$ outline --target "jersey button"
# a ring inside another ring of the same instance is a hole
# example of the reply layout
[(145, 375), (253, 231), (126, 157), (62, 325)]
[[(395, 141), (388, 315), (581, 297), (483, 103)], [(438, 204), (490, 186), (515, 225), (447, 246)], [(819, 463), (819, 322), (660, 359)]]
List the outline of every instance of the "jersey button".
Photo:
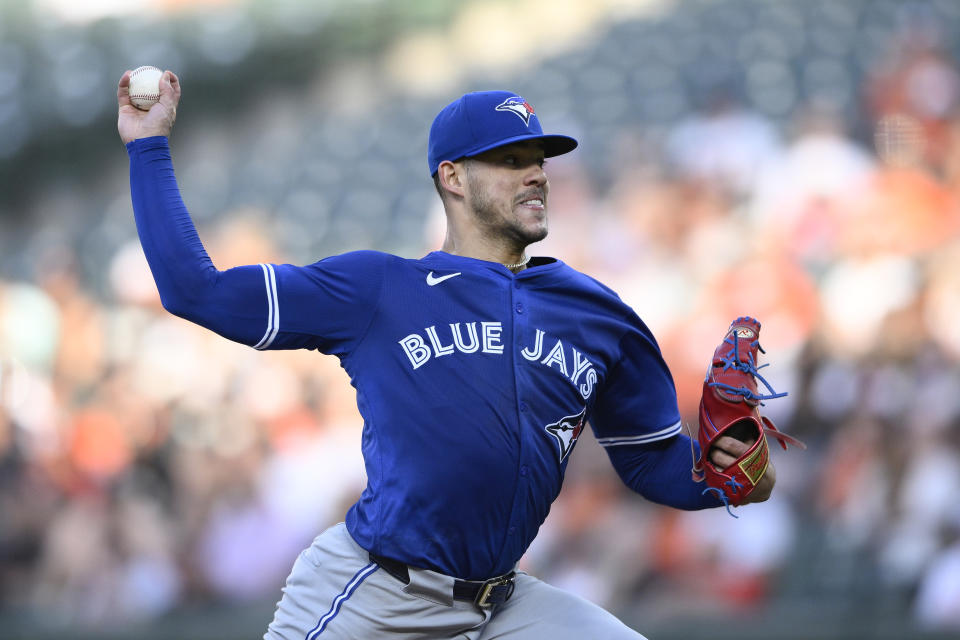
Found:
[(521, 286), (520, 282), (515, 280), (514, 285), (515, 289), (520, 289), (521, 287)]
[(525, 477), (528, 473), (528, 468), (526, 465), (522, 465), (520, 469), (520, 475)]
[(524, 307), (522, 303), (517, 303), (516, 306), (516, 310), (518, 314), (522, 314), (524, 311)]
[(515, 534), (516, 530), (516, 527), (512, 526), (510, 528), (509, 526), (508, 533), (511, 535)]
[(523, 402), (521, 402), (519, 406), (521, 412), (526, 412), (528, 409), (527, 405)]

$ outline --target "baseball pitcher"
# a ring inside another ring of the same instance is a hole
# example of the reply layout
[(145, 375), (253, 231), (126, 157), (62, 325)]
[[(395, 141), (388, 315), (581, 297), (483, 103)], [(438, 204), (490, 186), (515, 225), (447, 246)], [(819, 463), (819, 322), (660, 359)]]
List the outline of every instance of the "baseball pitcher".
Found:
[(416, 260), (367, 250), (328, 257), (310, 265), (256, 264), (219, 270), (206, 254), (177, 187), (168, 142), (181, 92), (177, 76), (168, 70), (162, 76), (159, 101), (144, 112), (129, 100), (129, 71), (118, 82), (119, 132), (129, 154), (131, 195), (138, 234), (166, 310), (255, 349), (309, 349), (336, 356), (350, 377), (364, 421), (361, 444), (369, 483), (342, 523), (322, 532), (295, 562), (265, 637), (269, 639), (616, 639), (643, 638), (602, 608), (516, 569), (559, 493), (568, 461), (588, 422), (624, 483), (649, 500), (686, 510), (766, 500), (776, 482), (764, 432), (779, 434), (756, 411), (765, 394), (755, 385), (759, 322), (738, 317), (710, 362), (701, 419), (710, 428), (695, 441), (682, 432), (673, 380), (650, 329), (612, 290), (554, 258), (528, 256), (527, 247), (547, 236), (549, 186), (544, 159), (574, 150), (578, 142), (569, 136), (545, 134), (533, 106), (513, 92), (470, 92), (441, 109), (429, 132), (427, 165), (445, 209), (448, 226), (442, 248)]

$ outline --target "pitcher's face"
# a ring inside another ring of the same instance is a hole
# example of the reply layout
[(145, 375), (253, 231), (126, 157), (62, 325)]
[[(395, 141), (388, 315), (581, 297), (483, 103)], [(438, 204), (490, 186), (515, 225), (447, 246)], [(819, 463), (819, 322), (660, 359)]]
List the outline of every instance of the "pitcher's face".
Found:
[(537, 141), (524, 141), (496, 148), (464, 160), (466, 176), (465, 202), (485, 235), (499, 236), (523, 247), (545, 238), (548, 232), (547, 203), (549, 184), (544, 168), (544, 154), (541, 143)]

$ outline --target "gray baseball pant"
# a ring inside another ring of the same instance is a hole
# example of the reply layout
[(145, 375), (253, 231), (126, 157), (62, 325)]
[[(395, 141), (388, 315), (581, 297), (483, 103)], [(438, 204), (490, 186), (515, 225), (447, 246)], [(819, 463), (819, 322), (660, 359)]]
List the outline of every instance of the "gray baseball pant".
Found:
[(483, 609), (470, 602), (452, 599), (454, 578), (428, 570), (409, 568), (410, 584), (404, 584), (371, 561), (367, 552), (355, 543), (341, 522), (320, 534), (296, 560), (264, 640), (369, 640), (384, 637), (412, 640), (540, 640), (547, 637), (553, 640), (644, 640), (643, 636), (627, 627), (609, 612), (577, 596), (549, 585), (525, 573), (517, 573), (514, 593), (506, 603)]

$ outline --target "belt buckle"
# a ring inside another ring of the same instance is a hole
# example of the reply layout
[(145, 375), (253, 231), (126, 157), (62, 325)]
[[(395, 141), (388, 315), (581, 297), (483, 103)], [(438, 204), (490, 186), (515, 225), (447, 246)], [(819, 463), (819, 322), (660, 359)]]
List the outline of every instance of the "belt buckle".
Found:
[(476, 600), (476, 605), (482, 608), (492, 606), (487, 600), (495, 587), (512, 584), (512, 576), (501, 576), (501, 577), (491, 579), (484, 584), (479, 593)]

